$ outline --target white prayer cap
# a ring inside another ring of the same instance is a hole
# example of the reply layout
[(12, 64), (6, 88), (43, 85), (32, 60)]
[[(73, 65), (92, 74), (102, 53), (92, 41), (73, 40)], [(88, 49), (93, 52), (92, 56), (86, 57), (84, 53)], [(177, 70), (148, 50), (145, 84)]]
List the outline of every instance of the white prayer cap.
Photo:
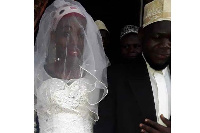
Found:
[(171, 0), (155, 0), (145, 5), (144, 9), (143, 24), (143, 28), (150, 24), (154, 23), (155, 22), (166, 20), (171, 21)]
[(122, 28), (120, 36), (120, 39), (124, 36), (129, 33), (134, 33), (138, 34), (138, 31), (139, 27), (132, 25), (127, 25), (125, 26), (123, 27), (125, 28)]
[(108, 31), (109, 32), (104, 23), (100, 20), (96, 20), (95, 22), (97, 26), (99, 29), (100, 31), (102, 29)]

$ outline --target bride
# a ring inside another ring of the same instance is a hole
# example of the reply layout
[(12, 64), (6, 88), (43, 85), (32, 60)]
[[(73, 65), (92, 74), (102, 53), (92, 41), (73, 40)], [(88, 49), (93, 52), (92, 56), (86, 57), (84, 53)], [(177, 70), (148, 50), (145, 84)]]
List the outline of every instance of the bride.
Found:
[(101, 37), (97, 27), (91, 17), (78, 2), (70, 0), (56, 0), (53, 4), (48, 7), (42, 16), (39, 27), (39, 31), (36, 39), (35, 52), (34, 73), (35, 79), (34, 83), (35, 85), (35, 110), (38, 116), (40, 133), (92, 133), (93, 126), (94, 122), (98, 120), (98, 103), (107, 95), (107, 85), (106, 68), (109, 62), (104, 52)]

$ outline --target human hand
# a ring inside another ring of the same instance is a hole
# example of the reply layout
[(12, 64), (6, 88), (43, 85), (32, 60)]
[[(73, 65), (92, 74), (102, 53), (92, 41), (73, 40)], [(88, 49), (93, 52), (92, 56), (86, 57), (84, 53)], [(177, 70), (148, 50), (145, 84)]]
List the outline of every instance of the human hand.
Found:
[[(164, 123), (165, 123), (167, 127), (165, 127), (161, 125), (156, 122), (153, 121), (149, 119), (145, 119), (145, 121), (146, 124), (142, 124), (139, 125), (141, 129), (141, 132), (146, 133), (171, 133), (171, 121), (170, 121), (167, 119), (162, 115), (160, 115), (160, 117), (163, 122)], [(148, 124), (149, 125), (145, 125), (147, 124)]]

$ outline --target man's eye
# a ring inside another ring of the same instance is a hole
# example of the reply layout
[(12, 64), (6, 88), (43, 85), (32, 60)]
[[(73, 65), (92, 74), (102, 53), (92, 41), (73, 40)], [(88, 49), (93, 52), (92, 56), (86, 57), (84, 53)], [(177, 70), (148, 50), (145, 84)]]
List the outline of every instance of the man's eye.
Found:
[(160, 35), (156, 34), (151, 37), (154, 39), (159, 39), (160, 37)]
[(122, 47), (126, 49), (127, 49), (131, 46), (127, 45), (123, 45)]
[(64, 32), (64, 36), (67, 37), (71, 36), (70, 35), (70, 33), (68, 32)]
[(85, 36), (84, 32), (81, 32), (79, 35), (79, 37), (84, 38)]
[(139, 44), (134, 44), (134, 48), (140, 48), (142, 46)]

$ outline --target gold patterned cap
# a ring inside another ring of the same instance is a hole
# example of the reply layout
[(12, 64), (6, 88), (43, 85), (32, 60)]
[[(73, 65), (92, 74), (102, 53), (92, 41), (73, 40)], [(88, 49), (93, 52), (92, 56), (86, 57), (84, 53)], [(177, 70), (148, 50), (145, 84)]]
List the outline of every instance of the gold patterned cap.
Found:
[(150, 24), (154, 23), (155, 22), (166, 20), (171, 21), (171, 0), (155, 0), (145, 5), (144, 9), (143, 24), (143, 28)]

